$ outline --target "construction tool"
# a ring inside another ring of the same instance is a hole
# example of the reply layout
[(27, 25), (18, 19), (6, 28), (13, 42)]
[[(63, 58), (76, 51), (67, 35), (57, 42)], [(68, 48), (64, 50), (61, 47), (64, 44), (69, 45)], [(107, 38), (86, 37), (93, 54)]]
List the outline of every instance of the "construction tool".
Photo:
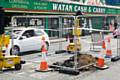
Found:
[[(3, 33), (0, 38), (0, 70), (9, 69), (10, 69), (14, 67), (15, 70), (20, 70), (22, 66), (20, 65), (26, 62), (24, 61), (22, 61), (20, 56), (12, 55), (9, 56), (3, 55), (2, 49), (4, 45), (8, 45), (9, 44), (9, 39), (6, 37), (5, 36)], [(5, 44), (5, 42), (8, 43), (8, 44)]]

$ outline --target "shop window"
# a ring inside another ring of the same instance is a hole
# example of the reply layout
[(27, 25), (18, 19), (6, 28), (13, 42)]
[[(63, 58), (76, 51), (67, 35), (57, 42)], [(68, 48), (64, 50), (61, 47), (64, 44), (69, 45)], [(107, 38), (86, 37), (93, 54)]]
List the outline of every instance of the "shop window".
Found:
[(54, 29), (52, 30), (48, 30), (48, 33), (50, 37), (57, 37), (58, 35), (58, 31), (54, 31), (57, 30), (59, 27), (59, 22), (58, 18), (49, 18), (48, 21), (48, 29)]

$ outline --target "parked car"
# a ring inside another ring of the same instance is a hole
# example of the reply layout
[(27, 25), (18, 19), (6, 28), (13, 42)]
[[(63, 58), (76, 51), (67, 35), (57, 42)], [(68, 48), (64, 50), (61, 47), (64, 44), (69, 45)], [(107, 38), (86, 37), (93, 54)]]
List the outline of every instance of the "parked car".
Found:
[(114, 38), (117, 38), (117, 36), (120, 36), (120, 25), (113, 33)]
[[(49, 38), (47, 34), (43, 29), (31, 28), (16, 28), (12, 30), (14, 31), (13, 32), (11, 37), (13, 37), (13, 39), (10, 39), (10, 44), (9, 44), (7, 49), (6, 47), (6, 54), (10, 55), (15, 54), (19, 55), (21, 52), (24, 52), (37, 50), (41, 50), (42, 44), (43, 44), (42, 41), (42, 36), (46, 37), (45, 38), (46, 47), (48, 50), (50, 43), (50, 42)], [(13, 50), (12, 48), (13, 45)]]

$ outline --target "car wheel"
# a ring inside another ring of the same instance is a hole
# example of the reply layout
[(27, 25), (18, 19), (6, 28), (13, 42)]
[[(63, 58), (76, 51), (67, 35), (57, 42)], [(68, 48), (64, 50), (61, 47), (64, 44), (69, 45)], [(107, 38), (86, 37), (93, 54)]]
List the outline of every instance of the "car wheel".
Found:
[(18, 46), (14, 46), (13, 49), (13, 53), (11, 48), (10, 55), (11, 55), (15, 54), (13, 55), (19, 55), (20, 51), (20, 50)]
[(20, 65), (22, 64), (15, 64), (15, 70), (20, 70), (22, 66)]

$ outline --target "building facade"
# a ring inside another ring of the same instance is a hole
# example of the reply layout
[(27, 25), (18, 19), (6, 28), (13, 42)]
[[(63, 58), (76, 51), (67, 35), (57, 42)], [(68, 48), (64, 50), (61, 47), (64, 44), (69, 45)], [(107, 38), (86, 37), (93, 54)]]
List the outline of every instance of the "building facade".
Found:
[[(22, 16), (31, 15), (50, 15), (73, 15), (78, 11), (80, 10), (84, 15), (109, 15), (112, 17), (103, 17), (93, 18), (95, 17), (89, 18), (83, 18), (84, 22), (86, 22), (87, 23), (83, 26), (92, 27), (90, 26), (91, 24), (93, 29), (94, 28), (100, 29), (104, 24), (102, 23), (110, 23), (115, 20), (115, 16), (116, 16), (120, 15), (120, 7), (116, 6), (108, 6), (105, 4), (105, 0), (2, 0), (0, 3), (0, 7), (3, 7), (5, 11), (6, 17), (6, 26), (9, 26), (11, 24), (11, 20), (12, 16), (19, 15), (24, 15)], [(59, 18), (51, 18), (44, 17), (37, 19), (25, 19), (27, 18), (21, 19), (17, 19), (17, 23), (16, 21), (17, 26), (26, 26), (33, 25), (44, 26), (45, 29), (58, 29), (59, 27)], [(64, 18), (62, 22), (64, 23), (64, 26), (62, 27), (72, 27), (73, 21), (73, 19), (69, 18)], [(52, 33), (50, 32), (52, 31), (48, 31), (49, 36), (58, 36), (58, 34)], [(108, 19), (110, 20), (107, 20)], [(97, 22), (94, 22), (95, 21)]]

